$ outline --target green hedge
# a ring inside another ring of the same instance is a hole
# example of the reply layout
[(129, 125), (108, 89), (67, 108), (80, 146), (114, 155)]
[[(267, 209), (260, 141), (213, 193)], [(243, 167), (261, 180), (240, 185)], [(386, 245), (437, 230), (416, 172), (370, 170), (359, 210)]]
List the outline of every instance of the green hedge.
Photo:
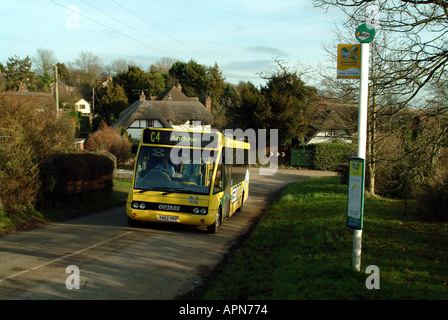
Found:
[(321, 143), (319, 144), (312, 144), (305, 147), (309, 152), (312, 165), (313, 168), (319, 170), (334, 171), (338, 171), (341, 166), (348, 165), (348, 161), (349, 157), (356, 154), (356, 146), (352, 144), (342, 143)]
[(318, 144), (313, 144), (305, 146), (303, 149), (299, 150), (299, 153), (305, 151), (307, 159), (307, 167), (312, 169), (337, 172), (340, 175), (343, 183), (347, 183), (348, 175), (348, 162), (350, 157), (356, 155), (356, 144), (338, 143), (322, 143)]
[(114, 161), (106, 156), (88, 153), (80, 153), (78, 154), (57, 154), (50, 157), (45, 161), (41, 167), (41, 199), (44, 204), (55, 202), (102, 193), (107, 193), (112, 192), (113, 185)]

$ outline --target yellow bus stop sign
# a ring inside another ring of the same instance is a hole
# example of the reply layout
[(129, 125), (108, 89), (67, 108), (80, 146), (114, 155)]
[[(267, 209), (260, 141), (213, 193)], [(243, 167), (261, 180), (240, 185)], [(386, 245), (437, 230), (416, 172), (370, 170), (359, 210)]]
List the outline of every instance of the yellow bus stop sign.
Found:
[(338, 44), (337, 67), (337, 79), (360, 79), (361, 52), (361, 44)]
[(349, 160), (349, 172), (348, 195), (347, 218), (347, 227), (354, 229), (362, 230), (363, 211), (364, 201), (364, 172), (365, 174), (364, 166), (365, 162), (363, 158), (351, 157)]

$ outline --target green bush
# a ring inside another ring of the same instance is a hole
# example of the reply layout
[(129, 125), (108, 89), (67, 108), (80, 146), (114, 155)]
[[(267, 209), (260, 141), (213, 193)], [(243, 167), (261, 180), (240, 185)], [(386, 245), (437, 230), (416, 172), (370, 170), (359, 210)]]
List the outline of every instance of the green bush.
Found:
[(74, 129), (69, 120), (62, 114), (56, 114), (54, 102), (50, 96), (46, 97), (29, 95), (15, 95), (7, 93), (0, 95), (0, 210), (7, 215), (13, 215), (26, 209), (32, 208), (38, 197), (40, 188), (39, 167), (48, 156), (56, 152), (66, 152), (73, 148)]
[(348, 165), (349, 157), (356, 155), (356, 145), (352, 144), (342, 143), (322, 143), (320, 144), (312, 144), (305, 147), (310, 159), (311, 164), (311, 168), (318, 170), (331, 171), (338, 172), (343, 178), (348, 176)]
[(343, 143), (324, 143), (315, 145), (314, 165), (316, 169), (320, 170), (333, 171), (337, 171), (340, 165), (348, 164), (349, 157), (353, 155), (353, 147), (351, 144)]
[(435, 219), (439, 220), (444, 221), (448, 220), (448, 173), (445, 173), (439, 177), (434, 178), (429, 182), (420, 187), (416, 195), (417, 205), (421, 213), (426, 217), (431, 219)]

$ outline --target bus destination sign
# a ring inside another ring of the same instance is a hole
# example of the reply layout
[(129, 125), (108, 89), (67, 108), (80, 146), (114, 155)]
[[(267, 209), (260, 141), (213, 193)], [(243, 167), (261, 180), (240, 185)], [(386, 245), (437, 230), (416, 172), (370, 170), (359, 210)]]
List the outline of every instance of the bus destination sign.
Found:
[(213, 148), (217, 148), (218, 144), (218, 134), (214, 132), (175, 131), (167, 130), (159, 130), (150, 128), (146, 128), (143, 132), (143, 143), (148, 144), (165, 145), (183, 147)]

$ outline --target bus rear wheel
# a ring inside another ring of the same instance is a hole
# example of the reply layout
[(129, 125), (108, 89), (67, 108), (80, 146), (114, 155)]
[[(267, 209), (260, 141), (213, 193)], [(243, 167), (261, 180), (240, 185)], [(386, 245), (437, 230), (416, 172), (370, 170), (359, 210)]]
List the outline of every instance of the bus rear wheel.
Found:
[(207, 231), (212, 234), (214, 234), (218, 232), (219, 227), (221, 224), (222, 215), (222, 211), (221, 207), (220, 207), (217, 213), (216, 219), (214, 223), (212, 225), (208, 226), (207, 227)]

